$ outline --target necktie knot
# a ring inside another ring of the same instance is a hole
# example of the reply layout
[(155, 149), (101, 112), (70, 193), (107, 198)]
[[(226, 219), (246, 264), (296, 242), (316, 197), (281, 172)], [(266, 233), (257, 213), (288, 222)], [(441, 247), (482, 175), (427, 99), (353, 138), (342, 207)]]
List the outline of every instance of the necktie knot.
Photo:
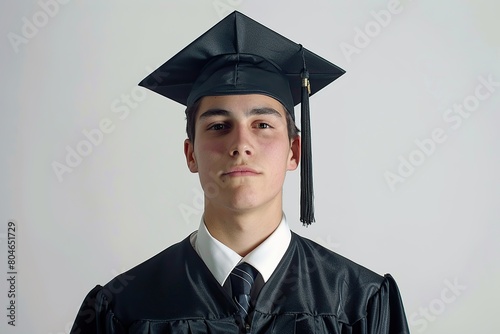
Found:
[(240, 265), (236, 266), (233, 270), (230, 275), (232, 290), (233, 294), (233, 298), (238, 306), (241, 315), (244, 319), (248, 313), (250, 306), (250, 293), (255, 279), (257, 275), (257, 270), (247, 263), (241, 263)]

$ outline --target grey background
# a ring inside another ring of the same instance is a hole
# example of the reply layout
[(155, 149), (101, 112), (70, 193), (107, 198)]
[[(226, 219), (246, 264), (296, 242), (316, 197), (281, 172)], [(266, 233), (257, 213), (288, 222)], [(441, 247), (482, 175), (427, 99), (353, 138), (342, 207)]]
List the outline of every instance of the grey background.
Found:
[[(381, 274), (390, 272), (399, 284), (413, 333), (494, 333), (500, 329), (496, 319), (500, 274), (498, 257), (500, 180), (496, 173), (499, 169), (500, 41), (496, 1), (379, 1), (361, 2), (331, 0), (302, 2), (231, 0), (201, 1), (27, 1), (0, 4), (1, 137), (0, 268), (6, 268), (6, 225), (12, 218), (17, 224), (17, 250), (18, 284), (16, 328), (8, 327), (5, 307), (0, 318), (1, 333), (67, 333), (85, 294), (96, 284), (101, 284), (187, 236), (198, 227), (202, 205), (197, 175), (188, 172), (182, 151), (185, 124), (182, 106), (135, 86), (143, 77), (236, 8), (242, 12), (344, 68), (347, 74), (311, 99), (317, 223), (306, 229), (298, 222), (298, 172), (288, 173), (285, 189), (285, 211), (292, 229)], [(66, 160), (69, 151), (79, 149), (88, 154), (70, 168)], [(84, 132), (101, 127), (107, 131), (90, 146)], [(398, 174), (399, 169), (408, 173), (391, 187), (385, 176), (387, 172)], [(7, 281), (0, 280), (0, 305), (7, 305)], [(452, 107), (468, 102), (470, 116), (459, 116)], [(58, 176), (53, 165), (59, 163), (72, 169)], [(411, 171), (400, 166), (411, 159), (416, 164)], [(432, 150), (429, 140), (435, 131), (440, 132)], [(497, 82), (488, 91), (481, 80)], [(430, 145), (424, 154), (415, 141)]]

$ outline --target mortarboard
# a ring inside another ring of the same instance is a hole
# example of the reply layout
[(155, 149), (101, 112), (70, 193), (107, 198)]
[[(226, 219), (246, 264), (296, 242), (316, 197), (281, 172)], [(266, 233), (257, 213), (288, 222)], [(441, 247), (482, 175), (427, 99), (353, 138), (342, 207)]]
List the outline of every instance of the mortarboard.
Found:
[(302, 134), (301, 161), (301, 202), (300, 220), (305, 225), (311, 224), (314, 220), (311, 143), (310, 137), (309, 97), (342, 75), (346, 72), (337, 66), (239, 12), (234, 11), (162, 65), (138, 84), (188, 107), (192, 106), (198, 99), (204, 96), (244, 94), (263, 94), (274, 98), (283, 104), (294, 120), (294, 106), (301, 103), (301, 130)]

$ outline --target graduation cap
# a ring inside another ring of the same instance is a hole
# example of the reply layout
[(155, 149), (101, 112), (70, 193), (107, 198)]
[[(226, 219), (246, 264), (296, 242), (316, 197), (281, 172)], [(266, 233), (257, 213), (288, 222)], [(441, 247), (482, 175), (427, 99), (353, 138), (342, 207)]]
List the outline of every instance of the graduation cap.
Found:
[(320, 90), (346, 72), (342, 69), (317, 55), (237, 11), (234, 11), (178, 53), (141, 81), (139, 85), (189, 107), (203, 96), (246, 94), (264, 94), (281, 102), (295, 121), (294, 106), (301, 103), (301, 130), (302, 134), (301, 157), (301, 202), (300, 220), (305, 225), (311, 224), (314, 220), (311, 143), (309, 109), (309, 96)]

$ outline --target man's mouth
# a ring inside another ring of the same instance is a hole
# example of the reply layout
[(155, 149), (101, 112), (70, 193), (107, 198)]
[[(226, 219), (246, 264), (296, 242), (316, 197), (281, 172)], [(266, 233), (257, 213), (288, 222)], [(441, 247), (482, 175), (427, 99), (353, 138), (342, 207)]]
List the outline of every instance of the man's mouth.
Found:
[(222, 176), (236, 177), (237, 176), (255, 176), (259, 174), (261, 174), (251, 167), (245, 166), (236, 166), (229, 169), (222, 174)]

